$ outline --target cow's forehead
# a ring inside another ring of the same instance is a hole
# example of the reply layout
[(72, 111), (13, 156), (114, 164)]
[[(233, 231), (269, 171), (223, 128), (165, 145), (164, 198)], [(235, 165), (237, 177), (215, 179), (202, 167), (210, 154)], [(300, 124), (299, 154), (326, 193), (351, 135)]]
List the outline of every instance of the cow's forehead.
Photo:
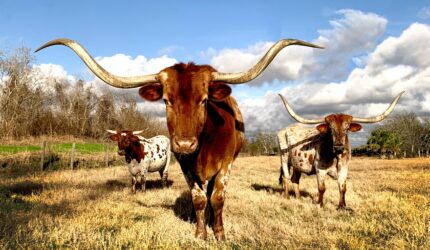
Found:
[(328, 116), (325, 119), (326, 122), (329, 123), (341, 124), (345, 122), (351, 122), (352, 120), (352, 116), (345, 114), (332, 114)]
[(189, 99), (193, 97), (199, 98), (199, 96), (207, 94), (208, 90), (208, 85), (211, 80), (211, 73), (215, 71), (212, 67), (205, 65), (200, 66), (192, 63), (185, 64), (181, 63), (167, 68), (163, 70), (158, 74), (159, 80), (163, 85), (164, 95), (170, 95), (165, 97), (179, 97), (185, 99)]

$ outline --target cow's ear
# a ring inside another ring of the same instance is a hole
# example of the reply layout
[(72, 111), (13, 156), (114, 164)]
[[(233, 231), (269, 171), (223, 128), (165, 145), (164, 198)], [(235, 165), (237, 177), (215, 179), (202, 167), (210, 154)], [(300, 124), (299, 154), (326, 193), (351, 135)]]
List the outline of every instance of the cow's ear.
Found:
[(228, 97), (231, 93), (231, 88), (227, 85), (223, 83), (211, 83), (209, 86), (209, 99), (215, 101), (221, 101)]
[(353, 132), (357, 132), (361, 130), (362, 128), (362, 126), (360, 124), (356, 123), (351, 123), (349, 127), (349, 131)]
[(163, 86), (159, 83), (154, 83), (147, 85), (140, 88), (139, 91), (139, 95), (146, 100), (151, 101), (155, 101), (160, 100), (163, 94)]
[(326, 123), (322, 123), (324, 124), (320, 124), (315, 128), (321, 133), (327, 133), (328, 129), (328, 126), (330, 126)]
[(119, 139), (119, 135), (117, 134), (111, 134), (109, 137), (110, 139), (114, 141), (118, 141)]

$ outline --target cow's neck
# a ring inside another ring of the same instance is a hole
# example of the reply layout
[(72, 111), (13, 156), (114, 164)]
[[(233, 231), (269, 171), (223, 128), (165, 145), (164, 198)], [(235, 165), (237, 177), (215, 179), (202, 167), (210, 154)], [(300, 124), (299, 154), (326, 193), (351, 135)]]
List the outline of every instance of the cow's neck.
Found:
[[(345, 150), (343, 154), (350, 155), (351, 153), (351, 147), (349, 141), (348, 135), (347, 133), (345, 140)], [(349, 156), (348, 157), (349, 159)]]
[(329, 133), (325, 133), (321, 134), (321, 143), (319, 151), (320, 151), (320, 159), (326, 162), (331, 162), (336, 156), (336, 155), (333, 151), (333, 144), (332, 135), (330, 131)]
[(125, 156), (127, 163), (130, 163), (133, 159), (140, 163), (142, 159), (143, 159), (145, 155), (143, 151), (142, 144), (141, 146), (140, 142), (134, 142), (130, 144), (130, 145), (126, 150), (126, 156)]

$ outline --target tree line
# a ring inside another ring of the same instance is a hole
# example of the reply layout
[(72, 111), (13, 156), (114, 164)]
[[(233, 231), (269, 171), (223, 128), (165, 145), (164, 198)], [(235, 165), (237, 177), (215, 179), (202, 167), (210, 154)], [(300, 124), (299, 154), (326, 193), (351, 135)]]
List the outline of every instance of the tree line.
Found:
[(49, 136), (70, 135), (81, 137), (102, 138), (106, 137), (105, 129), (123, 129), (140, 130), (145, 129), (145, 135), (150, 136), (157, 134), (166, 134), (165, 126), (160, 124), (137, 108), (136, 101), (124, 95), (115, 94), (107, 90), (98, 94), (87, 81), (81, 80), (71, 81), (67, 79), (62, 79), (47, 77), (41, 74), (33, 66), (34, 60), (28, 48), (21, 48), (10, 54), (0, 52), (0, 138), (7, 138), (20, 139), (30, 136), (51, 135)]
[(430, 118), (420, 118), (415, 112), (404, 112), (388, 118), (383, 124), (373, 129), (366, 145), (363, 145), (354, 149), (353, 153), (359, 155), (378, 155), (382, 157), (413, 157), (428, 156), (430, 152)]

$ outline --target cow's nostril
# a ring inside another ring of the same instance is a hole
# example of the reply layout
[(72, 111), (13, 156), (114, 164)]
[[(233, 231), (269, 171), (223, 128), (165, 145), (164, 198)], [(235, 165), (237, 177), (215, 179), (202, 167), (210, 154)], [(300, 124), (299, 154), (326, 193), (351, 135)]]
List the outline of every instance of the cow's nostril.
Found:
[(173, 151), (177, 153), (184, 154), (189, 154), (194, 152), (197, 148), (198, 142), (196, 138), (194, 137), (186, 137), (184, 138), (175, 138), (173, 139), (174, 143)]

